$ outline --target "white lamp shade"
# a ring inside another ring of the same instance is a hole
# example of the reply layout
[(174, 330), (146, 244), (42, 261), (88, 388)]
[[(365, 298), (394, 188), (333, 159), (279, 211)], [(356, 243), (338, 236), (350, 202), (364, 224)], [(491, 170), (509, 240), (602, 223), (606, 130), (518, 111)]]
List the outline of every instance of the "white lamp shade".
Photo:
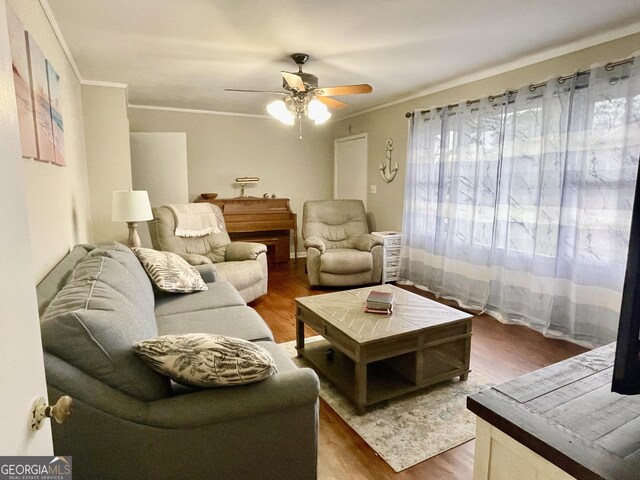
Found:
[(281, 122), (287, 125), (293, 125), (295, 120), (294, 116), (283, 101), (277, 100), (267, 105), (267, 110), (270, 115), (277, 119)]
[(121, 191), (114, 191), (112, 199), (112, 221), (129, 222), (134, 222), (151, 220), (153, 217), (147, 191), (140, 191), (125, 190)]
[(316, 125), (319, 125), (327, 121), (331, 116), (331, 114), (323, 103), (315, 98), (309, 102), (307, 109), (307, 116), (312, 120), (314, 120)]

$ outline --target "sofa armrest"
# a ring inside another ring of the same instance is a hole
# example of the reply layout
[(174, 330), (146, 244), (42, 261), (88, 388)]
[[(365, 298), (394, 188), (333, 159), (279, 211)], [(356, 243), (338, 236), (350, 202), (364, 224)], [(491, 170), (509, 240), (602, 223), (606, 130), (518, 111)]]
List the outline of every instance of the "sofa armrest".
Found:
[(264, 244), (252, 242), (231, 242), (227, 247), (225, 257), (225, 261), (233, 261), (256, 260), (259, 254), (267, 252), (267, 248)]
[(382, 245), (382, 240), (375, 236), (370, 234), (363, 234), (358, 237), (354, 243), (356, 249), (363, 251), (371, 251), (372, 248), (377, 245)]
[(320, 253), (324, 253), (326, 249), (326, 246), (323, 240), (317, 237), (309, 237), (305, 239), (304, 244), (305, 249), (312, 248), (316, 248)]
[(305, 404), (313, 404), (318, 401), (319, 389), (319, 381), (316, 373), (307, 367), (295, 370), (278, 373), (268, 379), (246, 386), (208, 389), (189, 392), (150, 403), (148, 421), (164, 428), (180, 428), (200, 426), (205, 424), (226, 423), (249, 416), (258, 416), (277, 411), (286, 411)]
[[(148, 402), (134, 398), (116, 389), (110, 387), (62, 360), (45, 352), (45, 362), (48, 385), (84, 404), (120, 419), (136, 424), (159, 428), (177, 429), (199, 427), (208, 424), (231, 423), (235, 420), (248, 417), (259, 416), (281, 410), (285, 411), (294, 407), (317, 402), (319, 391), (319, 382), (317, 374), (310, 368), (302, 368), (278, 373), (262, 381), (243, 386), (225, 387), (189, 391), (170, 397)], [(50, 400), (56, 402), (57, 398)]]
[(196, 254), (178, 254), (190, 264), (195, 266), (198, 265), (207, 265), (213, 263), (211, 259), (204, 255)]
[[(104, 478), (154, 478), (160, 480), (179, 478), (315, 479), (317, 474), (318, 378), (311, 369), (301, 369), (279, 373), (261, 382), (244, 386), (194, 391), (155, 401), (147, 402), (129, 396), (100, 382), (78, 369), (45, 352), (49, 398), (53, 404), (63, 393), (74, 397), (73, 417), (63, 426), (52, 425), (56, 454), (74, 455), (74, 470), (81, 478), (92, 478), (96, 471), (109, 473)], [(194, 459), (185, 475), (184, 459)], [(247, 456), (247, 451), (260, 453)]]
[(205, 283), (213, 283), (217, 281), (218, 276), (216, 268), (213, 264), (204, 264), (200, 265), (193, 265), (200, 274), (202, 278)]

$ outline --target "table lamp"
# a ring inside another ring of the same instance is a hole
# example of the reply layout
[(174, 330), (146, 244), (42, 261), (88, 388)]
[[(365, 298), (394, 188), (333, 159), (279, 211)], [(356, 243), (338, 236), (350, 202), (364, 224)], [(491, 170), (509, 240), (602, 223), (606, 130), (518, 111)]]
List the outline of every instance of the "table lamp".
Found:
[(129, 230), (128, 247), (141, 247), (141, 242), (137, 230), (138, 222), (150, 220), (153, 218), (147, 191), (122, 190), (113, 192), (112, 203), (112, 221), (118, 221), (127, 222)]

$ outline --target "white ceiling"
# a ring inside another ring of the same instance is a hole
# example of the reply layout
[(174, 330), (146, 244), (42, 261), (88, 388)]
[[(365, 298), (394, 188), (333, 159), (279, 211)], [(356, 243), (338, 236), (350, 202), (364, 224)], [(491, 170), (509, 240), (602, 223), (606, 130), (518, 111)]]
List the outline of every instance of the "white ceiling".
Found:
[(302, 51), (311, 57), (303, 69), (318, 76), (320, 87), (368, 82), (375, 89), (372, 94), (337, 97), (351, 106), (333, 114), (344, 116), (404, 98), (456, 79), (526, 59), (530, 62), (569, 50), (640, 31), (640, 0), (313, 0), (47, 0), (50, 8), (84, 80), (127, 83), (130, 104), (264, 115), (265, 106), (274, 96), (269, 94), (224, 92), (224, 88), (281, 90), (280, 70), (297, 71), (289, 54)]

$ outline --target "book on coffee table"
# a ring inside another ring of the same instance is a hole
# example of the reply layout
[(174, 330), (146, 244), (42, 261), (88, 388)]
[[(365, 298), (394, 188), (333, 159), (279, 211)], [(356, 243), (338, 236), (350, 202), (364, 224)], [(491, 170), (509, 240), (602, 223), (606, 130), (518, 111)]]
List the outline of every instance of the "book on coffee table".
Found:
[(364, 312), (369, 313), (383, 314), (387, 315), (392, 313), (392, 307), (385, 309), (383, 309), (371, 308), (365, 305), (364, 308)]
[(371, 290), (368, 295), (366, 301), (365, 305), (366, 309), (375, 310), (385, 310), (390, 312), (392, 310), (393, 304), (395, 297), (395, 293), (384, 291)]

